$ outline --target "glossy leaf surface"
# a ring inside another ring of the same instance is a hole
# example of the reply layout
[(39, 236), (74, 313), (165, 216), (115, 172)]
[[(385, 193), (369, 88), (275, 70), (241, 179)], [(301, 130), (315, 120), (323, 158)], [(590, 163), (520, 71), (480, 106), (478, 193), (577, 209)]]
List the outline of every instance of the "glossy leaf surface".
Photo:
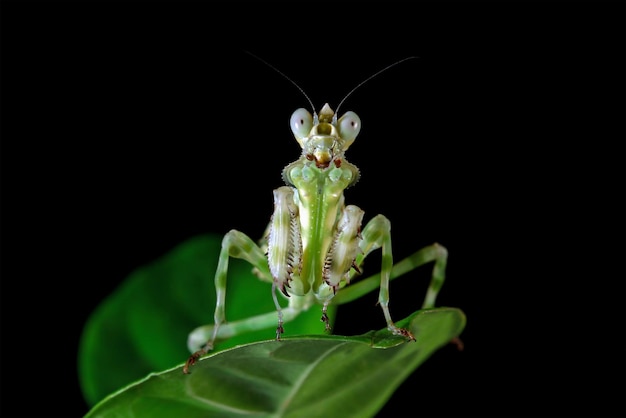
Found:
[[(184, 361), (190, 354), (187, 348), (187, 335), (196, 327), (213, 323), (213, 312), (215, 305), (214, 275), (223, 236), (203, 235), (188, 240), (153, 262), (132, 272), (119, 287), (96, 308), (86, 323), (80, 343), (78, 360), (79, 378), (85, 399), (92, 405), (107, 395), (151, 373), (168, 369)], [(226, 307), (228, 321), (275, 311), (270, 285), (261, 281), (252, 274), (252, 267), (244, 261), (231, 260), (230, 266)], [(320, 321), (320, 310), (313, 307), (285, 326), (287, 335), (297, 335), (323, 333), (324, 326)], [(216, 350), (250, 342), (265, 340), (275, 335), (275, 325), (267, 329), (236, 336), (216, 345)], [(331, 306), (328, 315), (333, 319), (335, 307)]]
[(417, 342), (408, 342), (385, 329), (353, 337), (318, 335), (288, 338), (281, 341), (272, 340), (248, 344), (209, 355), (194, 366), (190, 375), (183, 375), (180, 365), (164, 372), (154, 374), (109, 396), (90, 411), (87, 417), (170, 417), (174, 416), (197, 417), (371, 417), (382, 407), (398, 385), (435, 351), (460, 334), (466, 322), (463, 312), (455, 308), (439, 308), (417, 312), (397, 324), (409, 328), (417, 337)]

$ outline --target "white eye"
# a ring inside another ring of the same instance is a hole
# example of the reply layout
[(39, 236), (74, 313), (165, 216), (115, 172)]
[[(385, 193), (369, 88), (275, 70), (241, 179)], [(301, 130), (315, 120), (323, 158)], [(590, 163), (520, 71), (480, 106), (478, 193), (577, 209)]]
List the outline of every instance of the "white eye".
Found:
[(338, 130), (340, 137), (344, 140), (346, 144), (346, 148), (352, 143), (358, 134), (360, 130), (361, 126), (361, 122), (359, 117), (354, 112), (350, 111), (344, 114), (338, 121)]
[(308, 136), (312, 128), (313, 123), (312, 116), (307, 110), (303, 108), (298, 108), (292, 115), (290, 121), (290, 126), (293, 133), (297, 139), (304, 138)]

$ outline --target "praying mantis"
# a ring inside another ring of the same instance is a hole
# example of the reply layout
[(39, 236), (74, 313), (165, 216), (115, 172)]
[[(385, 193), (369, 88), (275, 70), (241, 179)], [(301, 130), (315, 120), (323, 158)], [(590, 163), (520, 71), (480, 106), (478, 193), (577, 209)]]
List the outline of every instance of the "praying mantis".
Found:
[[(434, 262), (430, 283), (421, 309), (433, 308), (438, 294), (444, 282), (447, 259), (447, 249), (436, 243), (421, 249), (394, 265), (391, 242), (391, 222), (382, 213), (370, 219), (362, 229), (364, 210), (354, 205), (346, 205), (343, 191), (357, 182), (360, 176), (359, 169), (345, 158), (345, 153), (355, 140), (361, 129), (361, 122), (356, 113), (349, 111), (338, 118), (338, 110), (347, 97), (365, 82), (391, 67), (414, 57), (408, 57), (384, 68), (362, 82), (346, 95), (334, 112), (327, 102), (317, 113), (309, 98), (298, 85), (274, 67), (268, 64), (295, 85), (309, 101), (313, 114), (303, 108), (297, 109), (290, 118), (291, 131), (302, 149), (300, 157), (283, 169), (282, 175), (285, 185), (273, 190), (274, 209), (262, 240), (259, 244), (245, 234), (233, 229), (224, 236), (214, 280), (217, 298), (214, 314), (214, 325), (200, 326), (190, 333), (187, 343), (192, 353), (182, 369), (185, 374), (190, 373), (190, 368), (203, 356), (213, 349), (216, 340), (228, 338), (240, 333), (268, 328), (277, 323), (275, 339), (280, 340), (285, 330), (284, 325), (315, 304), (321, 305), (321, 320), (327, 333), (331, 331), (327, 309), (330, 304), (343, 304), (379, 288), (378, 303), (382, 309), (389, 332), (414, 342), (416, 338), (409, 330), (395, 326), (389, 308), (389, 281), (424, 264)], [(229, 258), (243, 259), (252, 265), (256, 276), (261, 280), (271, 284), (271, 294), (277, 311), (231, 322), (225, 322), (225, 300)], [(379, 248), (382, 252), (380, 273), (349, 285), (361, 271), (361, 266), (368, 255)], [(283, 308), (278, 299), (279, 295), (288, 299), (288, 306)]]

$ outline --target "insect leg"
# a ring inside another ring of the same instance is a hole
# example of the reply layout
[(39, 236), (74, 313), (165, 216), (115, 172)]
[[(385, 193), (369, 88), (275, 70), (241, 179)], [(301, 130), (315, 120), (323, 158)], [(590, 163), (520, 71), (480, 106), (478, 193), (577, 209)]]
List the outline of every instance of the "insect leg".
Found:
[(381, 248), (382, 252), (379, 295), (378, 301), (383, 311), (387, 324), (388, 329), (394, 334), (403, 336), (414, 341), (416, 339), (409, 330), (396, 327), (391, 317), (388, 305), (389, 303), (389, 284), (393, 263), (390, 229), (391, 229), (390, 221), (384, 215), (378, 215), (369, 221), (361, 233), (362, 239), (359, 244), (362, 251), (362, 258), (358, 261), (362, 262), (364, 257), (376, 249)]
[[(444, 282), (448, 253), (446, 248), (440, 244), (434, 243), (415, 252), (394, 265), (389, 276), (389, 280), (392, 280), (411, 271), (416, 268), (434, 261), (430, 284), (422, 305), (422, 309), (429, 309), (435, 307), (436, 298)], [(379, 273), (350, 285), (337, 294), (331, 302), (335, 304), (343, 304), (359, 298), (364, 295), (378, 288), (381, 282), (381, 274)], [(365, 255), (358, 255), (356, 264), (360, 266)]]
[(330, 299), (328, 300), (327, 300), (323, 303), (321, 321), (324, 322), (325, 326), (325, 331), (329, 333), (331, 329), (330, 322), (327, 312), (329, 303), (330, 303)]
[(258, 271), (269, 274), (267, 262), (265, 255), (258, 245), (246, 235), (236, 230), (231, 230), (224, 236), (215, 277), (216, 298), (217, 298), (214, 316), (214, 323), (211, 336), (204, 345), (190, 356), (185, 365), (183, 372), (188, 374), (188, 368), (192, 365), (202, 356), (212, 349), (219, 332), (220, 327), (225, 320), (225, 301), (227, 277), (229, 258), (232, 257), (243, 259), (247, 261), (255, 267)]
[[(237, 335), (269, 328), (276, 324), (276, 312), (272, 311), (264, 314), (261, 314), (235, 321), (224, 322), (220, 325), (217, 333), (216, 340), (224, 340)], [(189, 335), (187, 344), (190, 352), (200, 351), (205, 346), (207, 341), (213, 336), (215, 325), (203, 325), (193, 330)], [(290, 306), (281, 309), (283, 322), (288, 322), (296, 318), (303, 309), (308, 309), (308, 306), (302, 303), (298, 306), (291, 302), (299, 297), (291, 297), (290, 302)]]

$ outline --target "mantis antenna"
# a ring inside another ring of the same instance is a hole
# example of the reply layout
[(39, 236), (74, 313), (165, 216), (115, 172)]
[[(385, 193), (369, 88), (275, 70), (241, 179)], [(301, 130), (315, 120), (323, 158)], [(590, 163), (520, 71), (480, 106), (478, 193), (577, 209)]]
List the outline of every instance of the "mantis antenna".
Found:
[[(335, 122), (337, 118), (337, 114), (339, 113), (339, 109), (346, 99), (360, 87), (367, 82), (384, 72), (408, 60), (419, 58), (416, 56), (410, 56), (399, 60), (385, 67), (363, 80), (347, 93), (336, 108), (333, 120)], [(313, 112), (317, 119), (317, 114), (315, 110), (315, 107), (309, 97), (299, 85), (293, 80), (277, 68), (262, 58), (248, 51), (244, 51), (260, 61), (278, 73), (291, 83), (302, 93), (309, 103)]]
[(309, 103), (314, 114), (317, 115), (313, 103), (308, 96), (300, 86), (293, 80), (277, 68), (265, 60), (258, 56), (248, 51), (244, 51), (253, 57), (257, 59), (275, 71), (282, 76), (291, 83), (302, 93)]
[(340, 102), (335, 111), (335, 120), (338, 113), (339, 113), (339, 109), (345, 100), (355, 91), (364, 84), (382, 73), (408, 60), (419, 58), (416, 56), (411, 56), (404, 58), (393, 63), (383, 68), (377, 72), (367, 78), (358, 84), (344, 96), (344, 97)]

